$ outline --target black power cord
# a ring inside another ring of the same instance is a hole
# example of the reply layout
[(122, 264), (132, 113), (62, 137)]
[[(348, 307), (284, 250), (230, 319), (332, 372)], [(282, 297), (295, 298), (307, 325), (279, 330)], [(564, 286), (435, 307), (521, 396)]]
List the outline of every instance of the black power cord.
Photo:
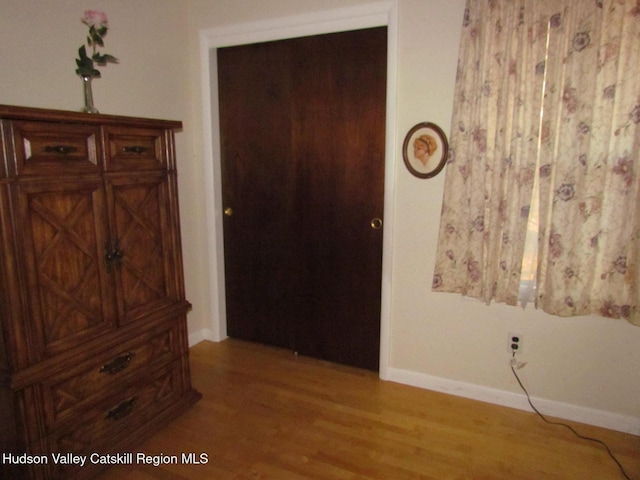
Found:
[[(626, 472), (622, 465), (612, 452), (606, 443), (598, 439), (581, 435), (571, 426), (561, 422), (550, 421), (536, 408), (532, 402), (529, 394), (519, 377), (512, 363), (511, 369), (518, 383), (525, 394), (529, 404), (535, 413), (548, 424), (562, 426), (570, 430), (574, 435), (583, 440), (597, 443), (604, 447), (611, 458), (618, 466), (622, 475), (623, 475), (626, 480), (632, 480)], [(515, 359), (515, 351), (513, 356)]]

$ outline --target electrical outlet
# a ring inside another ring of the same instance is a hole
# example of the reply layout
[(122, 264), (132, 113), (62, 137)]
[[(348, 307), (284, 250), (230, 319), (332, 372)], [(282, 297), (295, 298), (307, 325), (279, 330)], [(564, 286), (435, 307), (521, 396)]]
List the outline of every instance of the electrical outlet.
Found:
[(509, 353), (522, 353), (523, 349), (523, 338), (522, 334), (510, 332), (508, 335), (508, 349)]

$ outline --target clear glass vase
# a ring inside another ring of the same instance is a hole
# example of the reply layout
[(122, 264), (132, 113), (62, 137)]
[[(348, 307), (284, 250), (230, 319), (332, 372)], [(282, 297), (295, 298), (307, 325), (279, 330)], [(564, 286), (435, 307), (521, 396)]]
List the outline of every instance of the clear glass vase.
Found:
[(81, 110), (82, 112), (95, 114), (99, 113), (98, 109), (94, 106), (93, 100), (92, 87), (92, 77), (88, 75), (82, 75), (84, 99), (84, 105)]

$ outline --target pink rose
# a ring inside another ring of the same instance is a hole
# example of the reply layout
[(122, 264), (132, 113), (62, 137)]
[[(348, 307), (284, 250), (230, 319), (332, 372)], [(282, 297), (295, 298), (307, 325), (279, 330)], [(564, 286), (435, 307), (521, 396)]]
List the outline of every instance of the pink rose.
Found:
[(103, 12), (92, 10), (88, 10), (84, 12), (84, 17), (81, 21), (90, 27), (100, 28), (101, 27), (108, 27), (108, 20), (106, 14)]

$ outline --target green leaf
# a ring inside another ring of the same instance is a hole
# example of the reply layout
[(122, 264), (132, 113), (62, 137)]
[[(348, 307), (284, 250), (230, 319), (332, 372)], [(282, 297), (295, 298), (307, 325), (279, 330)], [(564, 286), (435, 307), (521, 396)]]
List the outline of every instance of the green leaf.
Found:
[(110, 55), (106, 54), (102, 55), (96, 52), (92, 57), (93, 60), (97, 63), (101, 65), (105, 65), (107, 62), (114, 63), (118, 63), (118, 59)]
[(88, 57), (86, 53), (86, 47), (83, 45), (79, 48), (78, 53), (81, 60), (88, 59)]
[(84, 45), (78, 49), (79, 58), (75, 60), (77, 66), (76, 73), (79, 75), (96, 76), (96, 71), (99, 77), (99, 73), (94, 67), (94, 63), (92, 59), (87, 56), (86, 49)]

